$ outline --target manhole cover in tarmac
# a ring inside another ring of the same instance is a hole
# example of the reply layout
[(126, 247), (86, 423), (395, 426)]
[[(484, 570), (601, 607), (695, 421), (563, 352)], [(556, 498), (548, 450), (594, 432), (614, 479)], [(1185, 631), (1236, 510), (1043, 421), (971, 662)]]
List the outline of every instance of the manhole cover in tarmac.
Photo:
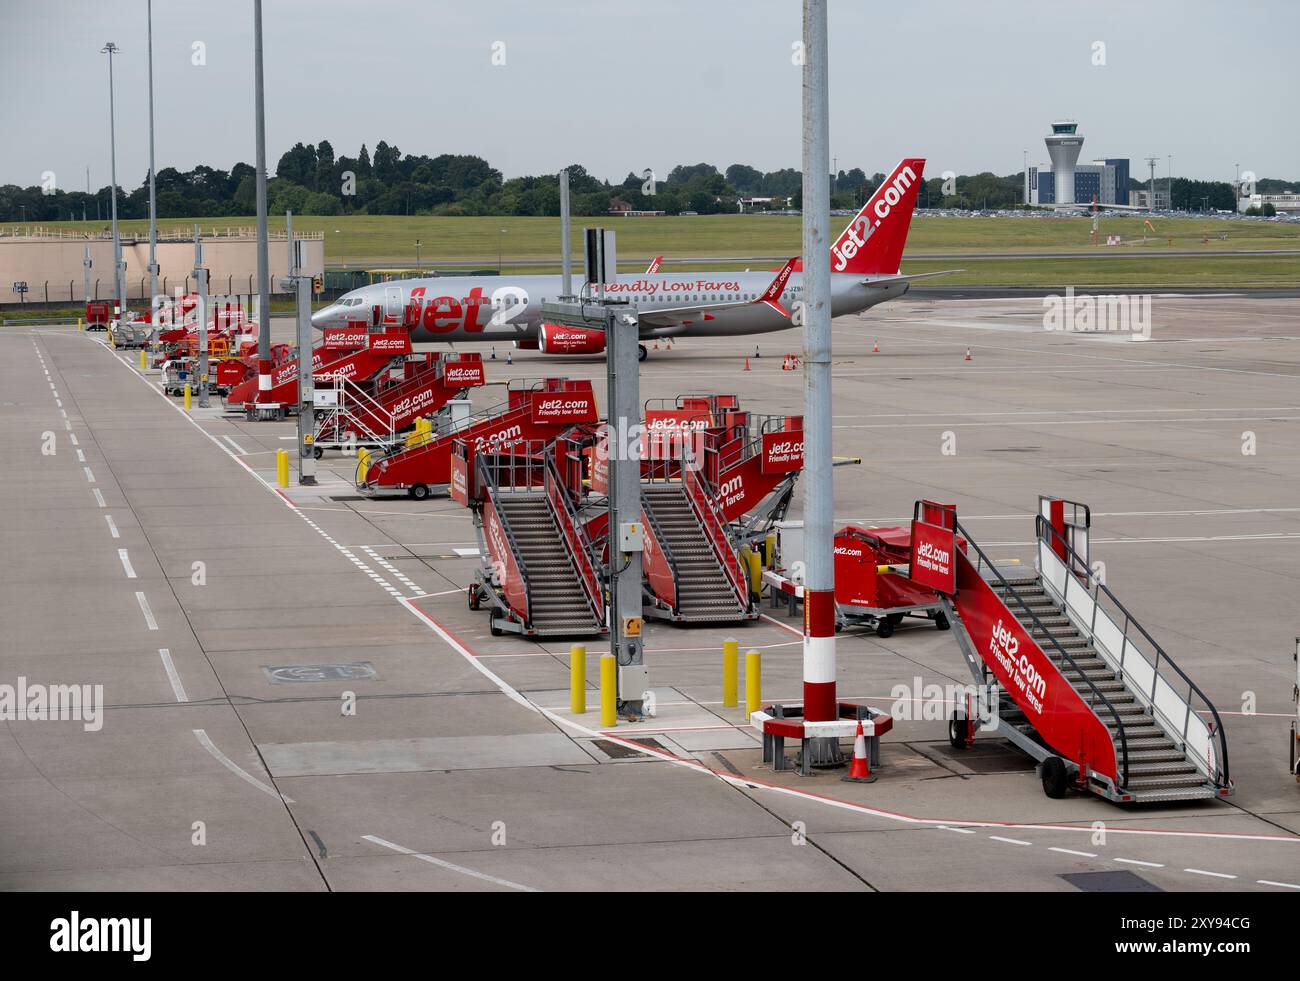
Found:
[(1060, 877), (1082, 892), (1163, 892), (1164, 890), (1129, 871), (1100, 871), (1084, 873), (1064, 873)]
[[(593, 746), (612, 759), (626, 759), (643, 756), (644, 754), (622, 742), (599, 739), (593, 741)], [(667, 747), (654, 738), (647, 737), (645, 738), (629, 738), (627, 742), (637, 743), (651, 749), (662, 751), (667, 751)]]
[(976, 773), (1020, 772), (1034, 770), (1035, 762), (1028, 756), (1006, 743), (977, 741), (967, 748), (957, 749), (946, 743), (927, 744), (928, 749), (940, 756), (959, 762)]
[(376, 680), (378, 676), (373, 664), (369, 662), (356, 662), (341, 664), (273, 666), (263, 666), (264, 670), (273, 683), (293, 683), (361, 680)]

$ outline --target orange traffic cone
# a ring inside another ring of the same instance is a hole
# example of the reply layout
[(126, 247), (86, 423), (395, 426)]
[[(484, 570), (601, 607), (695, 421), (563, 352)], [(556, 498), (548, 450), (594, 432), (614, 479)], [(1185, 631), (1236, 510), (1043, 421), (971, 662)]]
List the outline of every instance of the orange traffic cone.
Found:
[(747, 372), (752, 370), (751, 369), (748, 356), (746, 356), (743, 370)]
[(878, 341), (873, 341), (872, 353), (879, 353)]
[(969, 347), (967, 347), (964, 360), (968, 362), (972, 360), (971, 351)]
[(658, 340), (656, 339), (654, 343), (654, 350), (658, 351), (660, 349)]
[(842, 778), (842, 782), (865, 783), (874, 783), (878, 778), (871, 773), (862, 721), (858, 719), (854, 742), (854, 753), (848, 775)]

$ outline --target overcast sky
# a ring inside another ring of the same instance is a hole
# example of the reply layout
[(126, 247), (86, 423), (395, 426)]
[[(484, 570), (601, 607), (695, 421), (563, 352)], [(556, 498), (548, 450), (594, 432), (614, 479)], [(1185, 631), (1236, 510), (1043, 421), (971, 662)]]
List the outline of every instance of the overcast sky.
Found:
[[(739, 161), (766, 170), (800, 166), (800, 72), (790, 59), (802, 27), (799, 0), (264, 0), (268, 165), (294, 143), (329, 139), (339, 154), (385, 139), (407, 153), (479, 154), (510, 178), (580, 162), (598, 177), (620, 180), (629, 172), (704, 161), (723, 167)], [(1042, 140), (1053, 117), (1076, 117), (1086, 141), (1081, 159), (1130, 157), (1135, 175), (1147, 173), (1141, 157), (1173, 155), (1174, 175), (1231, 179), (1236, 163), (1260, 176), (1300, 179), (1300, 131), (1294, 111), (1300, 92), (1300, 6), (1290, 0), (1032, 0), (830, 0), (831, 144), (840, 167), (886, 171), (903, 155), (925, 155), (928, 173), (1019, 172), (1025, 149), (1032, 164), (1047, 160)], [(33, 184), (53, 170), (61, 187), (84, 190), (87, 164), (96, 189), (109, 181), (106, 40), (117, 42), (118, 182), (133, 189), (147, 176), (146, 0), (0, 0), (0, 183)], [(158, 167), (229, 166), (254, 159), (252, 0), (154, 0), (156, 148)], [(205, 46), (206, 64), (194, 65), (196, 41)]]

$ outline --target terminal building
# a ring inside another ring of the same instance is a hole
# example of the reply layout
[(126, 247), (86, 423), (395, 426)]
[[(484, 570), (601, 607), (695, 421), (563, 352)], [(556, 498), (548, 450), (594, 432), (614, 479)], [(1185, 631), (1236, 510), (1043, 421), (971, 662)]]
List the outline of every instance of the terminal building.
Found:
[(1024, 203), (1029, 204), (1071, 204), (1090, 205), (1095, 199), (1100, 204), (1128, 204), (1130, 167), (1128, 158), (1095, 159), (1089, 164), (1077, 164), (1085, 138), (1078, 131), (1078, 123), (1072, 120), (1057, 120), (1052, 123), (1052, 133), (1045, 138), (1051, 167), (1028, 166), (1024, 178)]

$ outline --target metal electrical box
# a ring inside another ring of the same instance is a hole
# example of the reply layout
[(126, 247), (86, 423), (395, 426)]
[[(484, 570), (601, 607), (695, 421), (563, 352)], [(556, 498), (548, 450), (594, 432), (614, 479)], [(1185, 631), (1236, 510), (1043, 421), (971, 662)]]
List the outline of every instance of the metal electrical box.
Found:
[(639, 522), (628, 522), (619, 524), (618, 550), (623, 553), (643, 551), (643, 525)]

